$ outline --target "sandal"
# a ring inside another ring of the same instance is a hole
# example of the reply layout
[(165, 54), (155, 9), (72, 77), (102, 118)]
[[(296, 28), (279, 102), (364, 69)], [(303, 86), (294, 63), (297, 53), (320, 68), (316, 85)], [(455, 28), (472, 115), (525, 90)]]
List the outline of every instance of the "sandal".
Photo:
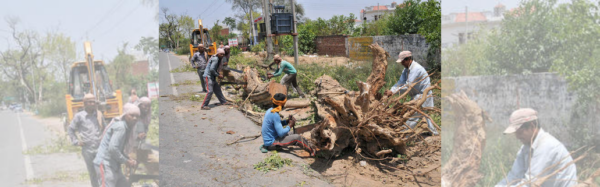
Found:
[(259, 148), (262, 153), (267, 153), (268, 151), (264, 145), (261, 145), (260, 148)]
[(206, 106), (204, 107), (202, 107), (201, 110), (210, 110), (211, 108)]

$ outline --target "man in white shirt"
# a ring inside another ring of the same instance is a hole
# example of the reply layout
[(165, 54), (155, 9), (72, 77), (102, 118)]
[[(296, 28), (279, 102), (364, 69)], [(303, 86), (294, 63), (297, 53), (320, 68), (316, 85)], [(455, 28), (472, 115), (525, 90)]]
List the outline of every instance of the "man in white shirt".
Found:
[[(408, 91), (410, 96), (413, 100), (421, 98), (426, 88), (430, 86), (430, 79), (426, 70), (418, 63), (412, 59), (412, 53), (409, 51), (402, 51), (399, 55), (397, 62), (402, 64), (405, 69), (404, 69), (398, 82), (389, 90), (385, 91), (384, 95), (390, 96), (394, 94), (401, 93)], [(411, 118), (406, 122), (411, 128), (415, 128), (419, 121), (422, 115), (418, 113)], [(427, 99), (422, 105), (422, 107), (434, 107), (434, 103), (431, 89), (427, 94)], [(436, 128), (432, 123), (430, 119), (427, 119), (428, 128), (435, 135), (439, 134)], [(419, 82), (413, 86), (411, 90), (408, 90), (409, 84)]]
[(530, 108), (523, 108), (513, 112), (510, 117), (510, 124), (503, 134), (509, 134), (514, 133), (516, 137), (524, 144), (519, 151), (510, 172), (500, 182), (496, 184), (496, 187), (513, 186), (523, 185), (524, 186), (533, 186), (542, 181), (535, 181), (540, 178), (550, 175), (556, 171), (565, 168), (565, 169), (550, 177), (541, 184), (542, 187), (566, 187), (573, 186), (577, 184), (576, 168), (575, 164), (567, 164), (573, 160), (566, 148), (561, 142), (541, 128), (536, 111)]

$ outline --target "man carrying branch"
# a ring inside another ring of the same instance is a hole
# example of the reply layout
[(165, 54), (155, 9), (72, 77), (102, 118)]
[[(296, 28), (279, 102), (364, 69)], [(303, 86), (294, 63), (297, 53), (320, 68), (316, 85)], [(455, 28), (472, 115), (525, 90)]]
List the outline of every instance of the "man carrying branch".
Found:
[[(426, 70), (420, 64), (413, 60), (411, 51), (401, 51), (398, 60), (395, 62), (400, 63), (404, 66), (404, 69), (399, 80), (391, 89), (384, 92), (385, 95), (389, 97), (397, 93), (404, 93), (408, 91), (408, 95), (414, 100), (419, 99), (423, 96), (425, 89), (430, 86), (430, 79)], [(405, 123), (411, 128), (415, 128), (419, 121), (422, 114), (416, 114)], [(422, 105), (422, 107), (434, 107), (434, 103), (431, 89), (426, 95), (427, 99), (425, 101)], [(432, 124), (431, 119), (427, 118), (427, 122), (429, 130), (435, 135), (439, 134), (437, 131), (436, 127)], [(409, 87), (414, 83), (417, 83), (412, 87), (409, 91)]]

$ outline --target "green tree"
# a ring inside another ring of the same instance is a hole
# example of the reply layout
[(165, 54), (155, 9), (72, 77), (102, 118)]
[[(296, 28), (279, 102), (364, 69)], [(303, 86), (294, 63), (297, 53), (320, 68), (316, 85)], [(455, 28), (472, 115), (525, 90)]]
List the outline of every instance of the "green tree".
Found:
[(151, 58), (150, 60), (151, 64), (149, 64), (153, 67), (157, 67), (159, 61), (158, 56), (158, 52), (159, 48), (157, 39), (153, 37), (142, 37), (139, 42), (135, 47), (136, 50), (142, 50), (144, 54), (150, 56)]
[(236, 24), (236, 20), (234, 18), (230, 17), (226, 17), (223, 22), (225, 24), (228, 26), (229, 26), (229, 28), (233, 30), (234, 29), (235, 29), (237, 25)]
[(399, 35), (410, 34), (415, 34), (418, 32), (421, 25), (424, 20), (423, 14), (422, 12), (423, 10), (420, 4), (420, 0), (406, 0), (403, 6), (396, 9), (393, 15), (392, 14), (389, 22), (387, 22), (388, 26), (394, 33)]
[(75, 46), (75, 42), (71, 40), (71, 38), (62, 33), (47, 33), (42, 42), (42, 49), (45, 54), (46, 59), (53, 64), (52, 68), (60, 74), (60, 79), (59, 81), (67, 83), (70, 71), (70, 67), (73, 62), (75, 62), (76, 54)]

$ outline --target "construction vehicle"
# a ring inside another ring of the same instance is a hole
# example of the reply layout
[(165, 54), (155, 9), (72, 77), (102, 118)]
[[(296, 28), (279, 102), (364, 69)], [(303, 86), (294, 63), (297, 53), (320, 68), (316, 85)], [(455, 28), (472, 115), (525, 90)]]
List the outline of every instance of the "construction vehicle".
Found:
[(71, 65), (71, 69), (69, 79), (69, 91), (65, 97), (66, 101), (67, 113), (63, 114), (63, 124), (65, 133), (76, 112), (84, 110), (83, 99), (84, 95), (90, 93), (95, 95), (97, 103), (99, 103), (98, 108), (102, 113), (107, 122), (112, 118), (120, 116), (123, 111), (122, 107), (123, 103), (121, 90), (112, 90), (112, 84), (107, 73), (104, 62), (100, 60), (95, 60), (94, 61), (90, 42), (84, 42), (85, 61), (75, 62)]
[(211, 37), (210, 39), (209, 31), (208, 29), (203, 27), (201, 18), (198, 21), (199, 28), (198, 29), (194, 29), (191, 33), (190, 40), (190, 63), (192, 60), (193, 55), (197, 50), (198, 52), (198, 44), (203, 44), (207, 53), (209, 57), (216, 54), (217, 47), (216, 42), (212, 42)]

